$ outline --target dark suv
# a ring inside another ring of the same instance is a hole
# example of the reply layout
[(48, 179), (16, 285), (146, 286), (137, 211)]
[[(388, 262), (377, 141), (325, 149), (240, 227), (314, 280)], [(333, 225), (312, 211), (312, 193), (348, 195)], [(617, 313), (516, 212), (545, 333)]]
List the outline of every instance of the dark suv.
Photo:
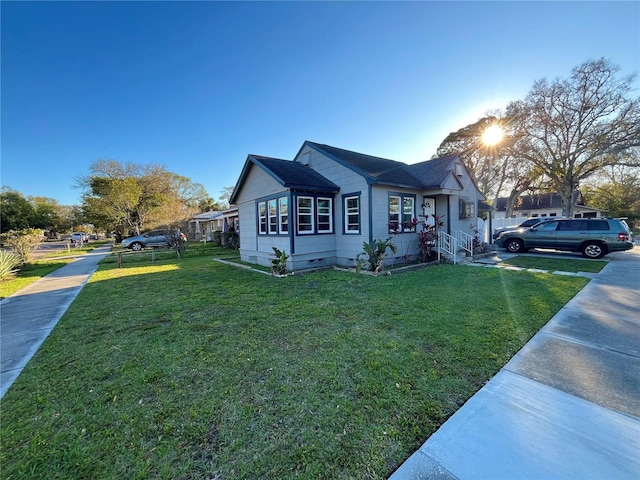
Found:
[(611, 252), (629, 250), (633, 247), (630, 229), (623, 219), (599, 218), (597, 219), (560, 219), (541, 223), (530, 228), (504, 232), (499, 235), (496, 244), (512, 253), (524, 252), (532, 248), (547, 248), (561, 250), (582, 252), (583, 256), (589, 258), (599, 258)]

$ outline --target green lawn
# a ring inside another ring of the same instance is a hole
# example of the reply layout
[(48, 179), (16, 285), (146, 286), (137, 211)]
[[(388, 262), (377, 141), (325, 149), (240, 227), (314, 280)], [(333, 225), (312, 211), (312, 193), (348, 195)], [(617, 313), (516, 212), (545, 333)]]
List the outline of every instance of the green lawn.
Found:
[(6, 281), (0, 282), (0, 299), (3, 299), (15, 293), (23, 288), (65, 265), (74, 259), (48, 259), (36, 260), (31, 263), (22, 266), (16, 278)]
[(98, 242), (87, 243), (83, 247), (73, 248), (64, 251), (51, 253), (45, 255), (22, 266), (17, 276), (12, 280), (0, 282), (0, 300), (9, 296), (72, 261), (74, 258), (59, 258), (71, 255), (79, 255), (87, 253), (109, 242), (107, 241), (96, 241)]
[(501, 263), (504, 264), (521, 267), (552, 271), (599, 273), (609, 262), (602, 260), (593, 260), (546, 258), (535, 256), (516, 256)]
[(215, 262), (209, 255), (118, 267), (113, 263), (103, 263), (2, 401), (0, 461), (3, 479), (48, 478), (142, 479), (321, 478), (386, 478), (483, 384), (588, 281), (582, 278), (447, 265), (378, 278), (338, 270), (275, 278)]

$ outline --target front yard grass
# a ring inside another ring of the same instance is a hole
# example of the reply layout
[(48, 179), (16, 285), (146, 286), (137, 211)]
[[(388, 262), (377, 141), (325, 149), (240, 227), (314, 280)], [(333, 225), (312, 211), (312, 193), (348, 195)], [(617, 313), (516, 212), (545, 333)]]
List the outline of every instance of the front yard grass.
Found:
[(577, 272), (598, 273), (607, 265), (608, 261), (598, 260), (563, 259), (553, 258), (545, 258), (537, 256), (517, 256), (500, 263), (526, 268), (531, 268), (552, 271)]
[(583, 278), (444, 265), (379, 278), (332, 270), (277, 279), (216, 262), (212, 258), (198, 257), (130, 265), (120, 270), (112, 263), (102, 264), (2, 401), (1, 459), (3, 479), (78, 478), (122, 479), (339, 478), (379, 479), (386, 478), (513, 356), (588, 280)]
[(36, 260), (28, 264), (22, 266), (16, 278), (0, 282), (0, 300), (1, 300), (15, 293), (25, 287), (56, 270), (62, 267), (74, 259), (69, 258), (64, 259), (46, 259)]

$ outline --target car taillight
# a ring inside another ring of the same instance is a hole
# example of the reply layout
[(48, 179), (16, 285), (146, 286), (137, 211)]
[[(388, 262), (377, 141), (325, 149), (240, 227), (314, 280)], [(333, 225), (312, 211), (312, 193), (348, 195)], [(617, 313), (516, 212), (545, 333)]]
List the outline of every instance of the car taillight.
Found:
[(628, 241), (629, 239), (629, 235), (625, 233), (618, 233), (618, 237), (619, 241)]

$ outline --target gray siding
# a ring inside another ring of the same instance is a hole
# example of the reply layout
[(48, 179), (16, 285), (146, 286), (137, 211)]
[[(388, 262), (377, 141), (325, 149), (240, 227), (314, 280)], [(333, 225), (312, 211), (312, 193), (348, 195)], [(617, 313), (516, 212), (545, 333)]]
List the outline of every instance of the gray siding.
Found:
[[(353, 266), (355, 257), (362, 249), (363, 242), (368, 241), (369, 235), (368, 207), (369, 201), (368, 185), (365, 179), (357, 173), (310, 147), (305, 147), (293, 161), (302, 161), (305, 154), (309, 153), (310, 166), (328, 179), (341, 187), (334, 199), (334, 238), (330, 239), (325, 235), (315, 236), (320, 243), (306, 239), (301, 242), (304, 236), (296, 236), (296, 252), (310, 252), (309, 247), (317, 248), (319, 252), (327, 252), (333, 249), (333, 255), (336, 259), (335, 263), (342, 266)], [(344, 216), (342, 194), (360, 193), (360, 201), (361, 229), (360, 234), (344, 234), (343, 229), (343, 220)], [(297, 250), (300, 245), (303, 250)]]
[[(256, 201), (263, 198), (289, 192), (259, 167), (253, 165), (237, 198), (240, 222), (240, 252), (243, 260), (254, 263), (269, 266), (272, 259), (272, 246), (289, 253), (288, 269), (293, 271), (327, 265), (353, 266), (357, 255), (363, 251), (363, 242), (391, 237), (398, 250), (394, 258), (390, 258), (388, 263), (402, 262), (404, 254), (414, 259), (418, 254), (418, 232), (410, 232), (393, 235), (388, 230), (389, 194), (407, 194), (415, 197), (415, 215), (420, 221), (424, 219), (422, 205), (424, 196), (435, 198), (435, 213), (443, 217), (445, 224), (443, 231), (453, 233), (456, 229), (470, 234), (469, 223), (475, 223), (474, 219), (459, 219), (459, 198), (477, 204), (479, 193), (466, 173), (459, 177), (449, 176), (440, 190), (420, 191), (381, 185), (368, 185), (364, 177), (308, 146), (301, 150), (295, 161), (309, 163), (310, 167), (341, 188), (334, 196), (333, 208), (334, 234), (299, 235), (294, 232), (293, 236), (258, 235)], [(359, 194), (361, 229), (359, 234), (344, 234), (343, 195)], [(291, 201), (289, 228), (294, 228), (295, 204)]]
[(256, 200), (266, 196), (281, 193), (287, 193), (286, 189), (259, 167), (253, 165), (238, 196), (237, 203), (239, 211), (239, 222), (240, 254), (242, 260), (266, 266), (270, 265), (271, 255), (273, 246), (289, 252), (290, 245), (288, 236), (262, 236), (257, 234), (257, 215)]

